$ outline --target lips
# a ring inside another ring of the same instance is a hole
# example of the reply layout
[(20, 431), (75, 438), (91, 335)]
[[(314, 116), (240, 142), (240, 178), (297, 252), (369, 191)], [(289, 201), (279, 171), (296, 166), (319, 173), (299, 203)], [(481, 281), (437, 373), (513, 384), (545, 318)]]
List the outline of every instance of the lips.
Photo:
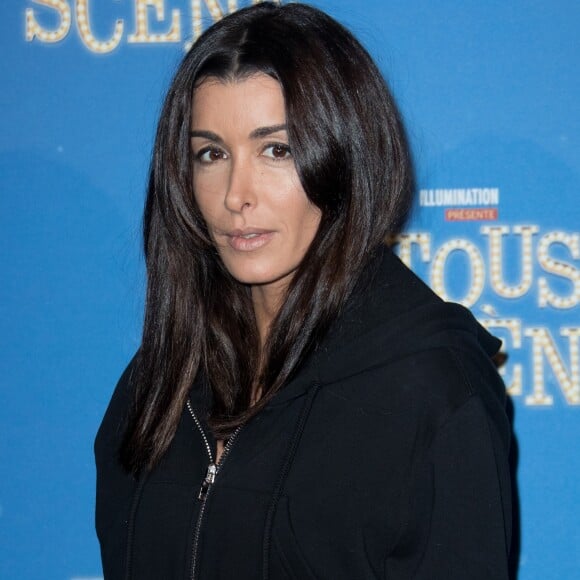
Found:
[(226, 234), (228, 245), (234, 250), (242, 252), (249, 252), (257, 250), (268, 244), (274, 236), (275, 232), (268, 230), (253, 228), (245, 228), (231, 231)]

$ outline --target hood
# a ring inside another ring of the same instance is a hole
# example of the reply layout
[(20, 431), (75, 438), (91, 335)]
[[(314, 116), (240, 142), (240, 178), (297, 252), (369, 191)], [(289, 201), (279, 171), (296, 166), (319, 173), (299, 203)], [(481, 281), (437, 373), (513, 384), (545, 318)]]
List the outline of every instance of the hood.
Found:
[(469, 345), (492, 358), (498, 351), (502, 343), (478, 323), (470, 311), (459, 304), (444, 302), (386, 246), (380, 248), (373, 257), (343, 311), (320, 344), (304, 363), (293, 380), (272, 398), (271, 403), (277, 404), (299, 396), (314, 383), (324, 384), (352, 376), (372, 367), (385, 364), (427, 349), (446, 347), (464, 348)]

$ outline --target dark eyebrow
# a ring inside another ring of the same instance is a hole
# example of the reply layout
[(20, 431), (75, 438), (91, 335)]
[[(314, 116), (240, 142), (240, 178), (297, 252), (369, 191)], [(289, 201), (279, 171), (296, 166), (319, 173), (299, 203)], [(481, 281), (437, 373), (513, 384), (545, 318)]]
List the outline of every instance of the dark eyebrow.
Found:
[(193, 138), (198, 137), (207, 139), (219, 143), (223, 145), (223, 139), (217, 134), (210, 131), (202, 130), (190, 130), (190, 137)]
[[(252, 131), (250, 134), (250, 139), (259, 139), (280, 131), (288, 129), (287, 128), (286, 124), (279, 124), (277, 125), (260, 127)], [(207, 139), (223, 145), (223, 140), (220, 136), (213, 132), (204, 130), (190, 130), (190, 137), (193, 138), (198, 137)]]
[(277, 125), (261, 127), (256, 129), (250, 133), (250, 139), (259, 139), (267, 136), (274, 133), (287, 129), (286, 124), (281, 124)]

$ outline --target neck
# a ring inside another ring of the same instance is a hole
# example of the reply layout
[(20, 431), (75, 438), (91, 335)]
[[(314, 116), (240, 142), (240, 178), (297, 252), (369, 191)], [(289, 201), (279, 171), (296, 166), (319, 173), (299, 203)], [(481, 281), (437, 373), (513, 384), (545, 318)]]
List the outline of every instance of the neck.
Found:
[(252, 287), (252, 298), (255, 316), (260, 337), (262, 349), (266, 341), (271, 324), (277, 314), (282, 302), (286, 289), (286, 284), (282, 283), (277, 284), (257, 285)]

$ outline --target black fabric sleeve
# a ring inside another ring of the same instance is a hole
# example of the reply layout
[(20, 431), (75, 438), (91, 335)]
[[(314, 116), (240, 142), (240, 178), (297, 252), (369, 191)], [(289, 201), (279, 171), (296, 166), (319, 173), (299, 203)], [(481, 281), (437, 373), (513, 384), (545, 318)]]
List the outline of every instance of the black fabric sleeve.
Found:
[(120, 463), (118, 455), (121, 441), (124, 432), (125, 422), (132, 395), (131, 377), (135, 367), (136, 354), (123, 373), (117, 384), (96, 437), (94, 446), (97, 476), (96, 485), (95, 525), (101, 549), (104, 577), (107, 580), (119, 579), (124, 577), (127, 529), (131, 500), (136, 484), (135, 478), (124, 470)]
[(475, 580), (492, 579), (503, 580), (509, 578), (508, 561), (511, 533), (511, 495), (508, 462), (508, 443), (500, 439), (481, 399), (474, 394), (452, 414), (439, 429), (430, 448), (428, 459), (430, 464), (432, 504), (427, 542), (413, 577), (419, 580)]

